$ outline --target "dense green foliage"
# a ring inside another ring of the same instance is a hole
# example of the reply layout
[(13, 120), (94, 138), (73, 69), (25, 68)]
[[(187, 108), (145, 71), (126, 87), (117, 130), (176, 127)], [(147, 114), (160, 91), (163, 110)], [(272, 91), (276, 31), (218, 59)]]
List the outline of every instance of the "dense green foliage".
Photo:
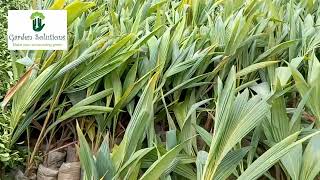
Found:
[(320, 39), (320, 16), (319, 1), (271, 0), (262, 1), (252, 0), (226, 0), (222, 1), (206, 0), (110, 0), (80, 1), (48, 0), (37, 4), (38, 9), (66, 9), (68, 13), (69, 51), (33, 51), (13, 53), (19, 60), (12, 62), (18, 69), (13, 74), (20, 79), (3, 100), (3, 108), (7, 106), (9, 149), (22, 140), (28, 144), (34, 139), (28, 160), (27, 172), (35, 165), (35, 158), (41, 151), (45, 154), (50, 150), (77, 140), (79, 157), (87, 179), (194, 179), (203, 180), (235, 178), (245, 180), (261, 178), (275, 179), (310, 180), (319, 177), (320, 165), (320, 102), (320, 63), (318, 59)]
[[(0, 102), (2, 101), (4, 96), (6, 92), (14, 82), (18, 79), (13, 76), (13, 71), (11, 61), (10, 54), (8, 50), (6, 41), (7, 37), (6, 38), (7, 28), (7, 14), (8, 10), (21, 9), (28, 9), (28, 0), (2, 0), (0, 3), (0, 63)], [(4, 114), (0, 113), (0, 167), (8, 166), (10, 167), (14, 167), (18, 164), (21, 164), (24, 160), (22, 157), (24, 153), (22, 148), (20, 152), (9, 147), (10, 141), (10, 127), (9, 118)]]
[[(3, 94), (7, 91), (10, 86), (9, 86), (12, 81), (12, 77), (10, 79), (10, 69), (9, 71), (10, 64), (9, 59), (9, 52), (7, 49), (6, 39), (7, 25), (7, 18), (6, 18), (8, 10), (9, 9), (18, 5), (17, 1), (1, 1), (0, 4), (0, 22), (2, 22), (0, 25), (0, 81), (1, 85), (0, 90), (0, 96), (1, 100), (3, 98)], [(11, 71), (11, 76), (12, 76), (12, 72)]]

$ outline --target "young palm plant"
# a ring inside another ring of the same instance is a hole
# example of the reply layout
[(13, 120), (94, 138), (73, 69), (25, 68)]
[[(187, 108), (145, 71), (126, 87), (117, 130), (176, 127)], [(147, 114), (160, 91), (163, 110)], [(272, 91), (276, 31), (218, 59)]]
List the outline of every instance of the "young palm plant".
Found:
[[(227, 0), (223, 1), (203, 0), (175, 0), (171, 1), (147, 0), (108, 0), (82, 1), (48, 0), (34, 2), (34, 7), (41, 9), (64, 9), (68, 11), (68, 35), (69, 46), (67, 51), (43, 51), (11, 52), (18, 57), (24, 56), (12, 64), (18, 69), (13, 72), (20, 79), (7, 93), (2, 103), (3, 108), (8, 106), (9, 130), (9, 143), (11, 147), (24, 140), (23, 134), (27, 135), (27, 144), (32, 143), (26, 171), (31, 171), (35, 165), (35, 157), (68, 143), (76, 143), (85, 179), (196, 179), (200, 180), (237, 178), (242, 179), (279, 179), (283, 177), (294, 179), (314, 179), (319, 173), (318, 156), (311, 154), (318, 153), (319, 136), (318, 125), (319, 118), (318, 87), (317, 79), (319, 70), (318, 50), (319, 42), (318, 1), (272, 0), (263, 1), (247, 0)], [(31, 143), (34, 133), (38, 137)]]

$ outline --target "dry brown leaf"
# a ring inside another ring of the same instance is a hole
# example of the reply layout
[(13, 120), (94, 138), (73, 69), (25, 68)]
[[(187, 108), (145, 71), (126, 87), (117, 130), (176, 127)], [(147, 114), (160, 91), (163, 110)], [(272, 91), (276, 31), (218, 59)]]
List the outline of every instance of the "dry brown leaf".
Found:
[(7, 91), (6, 96), (5, 96), (3, 101), (2, 104), (2, 108), (4, 108), (13, 96), (23, 85), (29, 78), (31, 76), (33, 68), (34, 68), (34, 65), (30, 67), (19, 80), (16, 84)]

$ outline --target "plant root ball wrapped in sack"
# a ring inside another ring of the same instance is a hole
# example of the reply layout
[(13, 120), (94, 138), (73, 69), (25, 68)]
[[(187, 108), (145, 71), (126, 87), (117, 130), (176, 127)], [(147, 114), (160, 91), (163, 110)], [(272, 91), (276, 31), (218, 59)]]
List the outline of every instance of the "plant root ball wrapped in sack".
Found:
[(69, 163), (63, 163), (59, 169), (58, 180), (80, 180), (80, 176), (81, 172), (80, 167), (80, 162), (71, 162)]
[(47, 167), (53, 168), (55, 169), (59, 169), (59, 168), (65, 160), (66, 154), (66, 152), (62, 152), (54, 151), (53, 152), (49, 152), (47, 162)]
[(57, 180), (58, 172), (58, 170), (53, 169), (43, 166), (45, 165), (40, 164), (38, 168), (37, 175), (37, 180)]

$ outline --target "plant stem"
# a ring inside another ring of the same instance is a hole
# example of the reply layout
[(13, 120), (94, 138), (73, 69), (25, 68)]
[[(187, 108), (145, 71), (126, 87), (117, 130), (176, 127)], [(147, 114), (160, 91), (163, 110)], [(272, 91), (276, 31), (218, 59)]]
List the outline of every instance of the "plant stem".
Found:
[(52, 113), (53, 112), (55, 107), (58, 102), (60, 96), (62, 92), (66, 82), (67, 76), (66, 76), (63, 81), (59, 90), (50, 108), (46, 117), (42, 128), (39, 136), (36, 143), (34, 148), (27, 166), (28, 168), (26, 170), (25, 174), (28, 174), (32, 166), (33, 161), (36, 153), (37, 153), (38, 150), (40, 145), (41, 145), (42, 141), (45, 136), (45, 131), (50, 118)]

